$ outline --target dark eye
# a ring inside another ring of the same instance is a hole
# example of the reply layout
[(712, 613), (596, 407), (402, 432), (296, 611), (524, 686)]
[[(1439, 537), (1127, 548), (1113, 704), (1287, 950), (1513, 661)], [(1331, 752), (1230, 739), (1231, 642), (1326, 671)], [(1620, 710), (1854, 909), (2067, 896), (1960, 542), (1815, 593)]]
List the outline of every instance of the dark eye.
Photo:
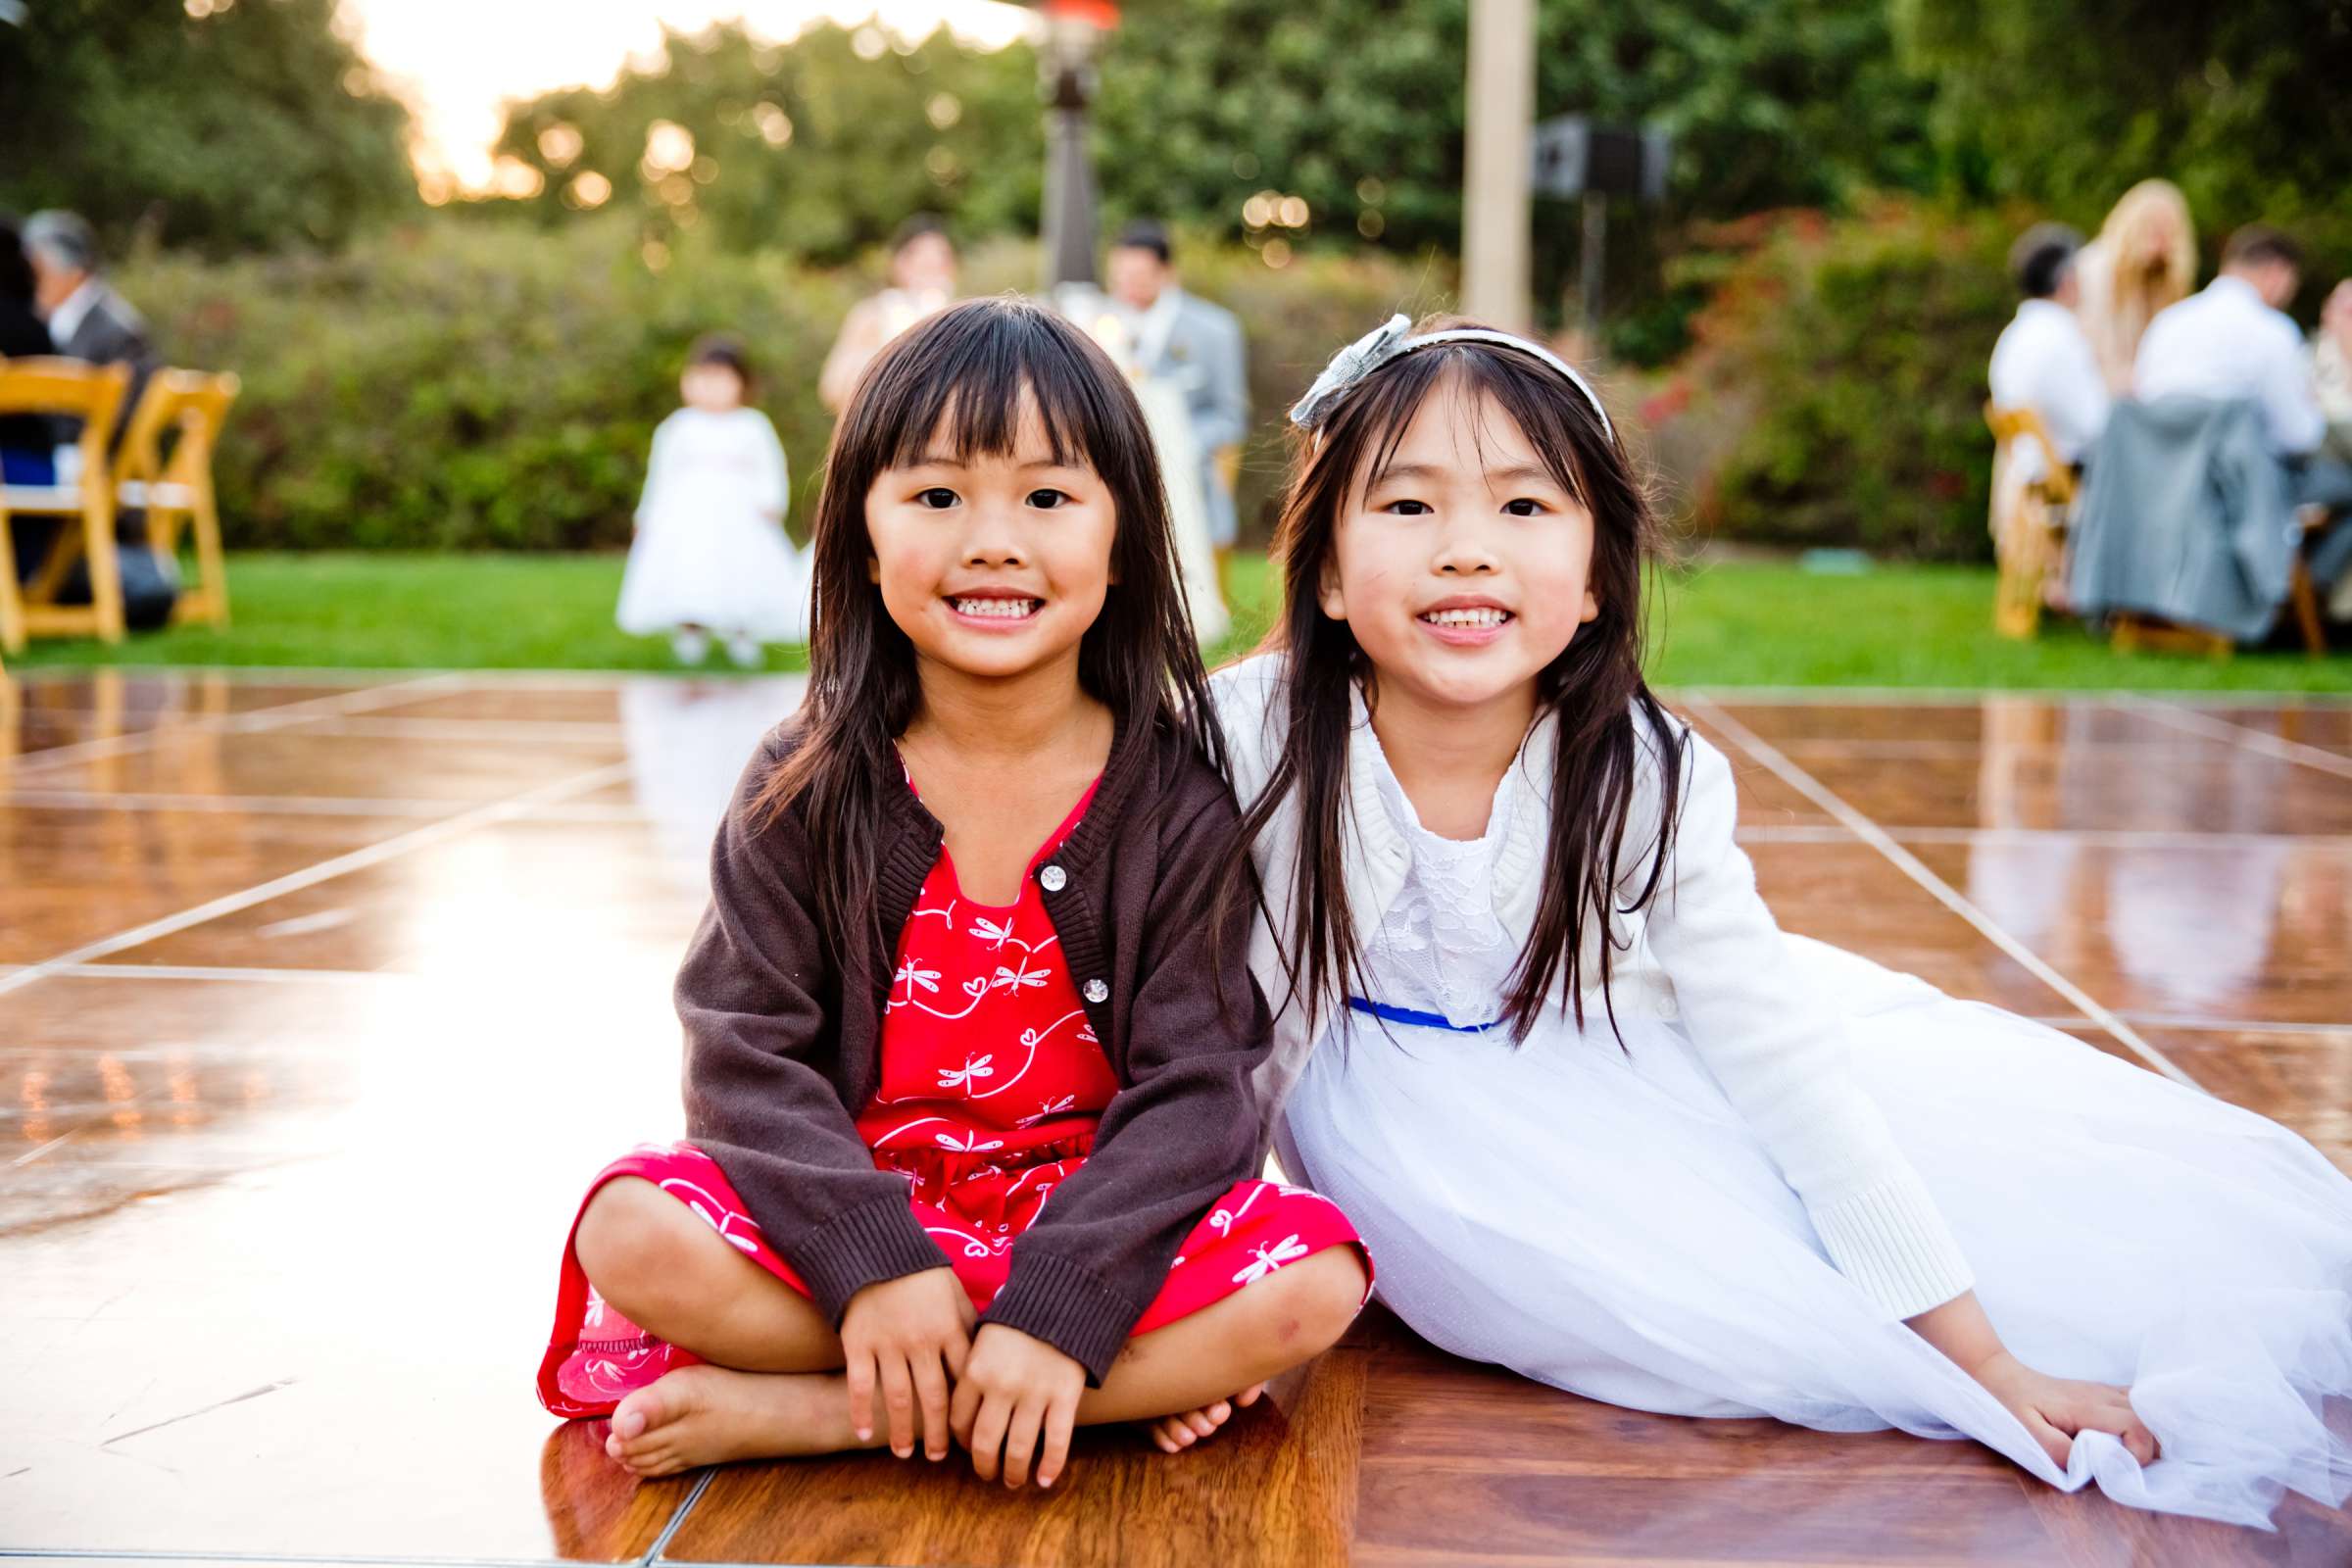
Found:
[(1415, 516), (1429, 514), (1432, 510), (1423, 502), (1412, 499), (1402, 499), (1390, 503), (1384, 510), (1398, 515)]
[(1505, 504), (1503, 510), (1506, 514), (1517, 516), (1533, 516), (1541, 514), (1544, 509), (1542, 503), (1531, 498), (1517, 498)]
[(918, 505), (931, 509), (942, 510), (955, 506), (958, 498), (954, 491), (945, 487), (930, 487), (918, 493), (915, 499)]
[(1054, 510), (1072, 499), (1064, 493), (1051, 488), (1041, 488), (1031, 492), (1027, 498), (1027, 505), (1040, 510)]

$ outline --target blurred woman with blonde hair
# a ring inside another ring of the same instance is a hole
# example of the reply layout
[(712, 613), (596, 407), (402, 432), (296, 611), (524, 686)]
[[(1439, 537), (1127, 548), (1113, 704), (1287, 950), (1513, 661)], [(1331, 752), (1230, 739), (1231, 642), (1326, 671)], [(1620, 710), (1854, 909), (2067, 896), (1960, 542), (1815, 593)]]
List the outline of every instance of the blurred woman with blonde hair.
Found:
[(2156, 314), (2190, 293), (2197, 271), (2194, 226), (2185, 198), (2172, 181), (2150, 177), (2127, 190), (2108, 216), (2097, 237), (2077, 256), (2081, 298), (2076, 310), (2111, 392), (2120, 396), (2129, 392), (2140, 337)]

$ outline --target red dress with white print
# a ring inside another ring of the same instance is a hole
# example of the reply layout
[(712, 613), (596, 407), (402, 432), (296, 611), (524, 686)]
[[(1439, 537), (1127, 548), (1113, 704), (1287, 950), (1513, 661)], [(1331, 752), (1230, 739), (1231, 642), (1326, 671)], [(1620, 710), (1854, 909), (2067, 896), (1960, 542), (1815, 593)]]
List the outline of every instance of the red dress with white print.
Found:
[[(944, 846), (901, 937), (897, 967), (882, 1025), (880, 1085), (857, 1122), (879, 1166), (908, 1177), (910, 1208), (943, 1251), (976, 1308), (985, 1310), (1008, 1277), (1012, 1243), (1034, 1223), (1055, 1186), (1083, 1163), (1119, 1083), (1060, 958), (1060, 945), (1033, 874), (1023, 876), (1018, 903), (1007, 908), (964, 899)], [(1219, 1200), (1187, 1236), (1164, 1286), (1131, 1332), (1139, 1335), (1166, 1325), (1325, 1247), (1361, 1244), (1337, 1205), (1306, 1190), (1248, 1179)], [(539, 1373), (539, 1396), (552, 1412), (568, 1418), (608, 1415), (621, 1396), (699, 1357), (640, 1330), (597, 1297), (566, 1243), (555, 1328)], [(672, 1194), (756, 1263), (806, 1296), (802, 1278), (769, 1245), (713, 1160), (690, 1145), (643, 1146), (599, 1173), (587, 1196), (617, 1175), (636, 1175)], [(1074, 831), (1093, 796), (1092, 790), (1030, 861), (1031, 873)]]

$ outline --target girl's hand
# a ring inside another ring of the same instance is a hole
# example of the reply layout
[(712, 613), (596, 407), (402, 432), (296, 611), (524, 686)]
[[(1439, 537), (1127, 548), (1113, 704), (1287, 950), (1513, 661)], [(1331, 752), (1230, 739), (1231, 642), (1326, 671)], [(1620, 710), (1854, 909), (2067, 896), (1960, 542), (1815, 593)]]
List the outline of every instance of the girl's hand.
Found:
[(2016, 1415), (2061, 1469), (2067, 1465), (2074, 1437), (2086, 1429), (2116, 1435), (2141, 1465), (2153, 1463), (2160, 1455), (2160, 1446), (2132, 1406), (2127, 1390), (2099, 1384), (2060, 1379), (2034, 1371), (2004, 1350), (1973, 1370), (1972, 1375)]
[(983, 1481), (997, 1479), (1001, 1448), (1005, 1485), (1017, 1489), (1027, 1482), (1034, 1456), (1039, 1486), (1052, 1487), (1065, 1465), (1077, 1408), (1087, 1379), (1083, 1365), (1052, 1346), (1001, 1323), (981, 1327), (954, 1390), (952, 1424), (956, 1437), (972, 1453), (976, 1472)]
[(976, 1313), (956, 1275), (944, 1265), (863, 1288), (851, 1298), (841, 1327), (852, 1426), (860, 1442), (870, 1441), (874, 1430), (873, 1396), (878, 1383), (888, 1417), (890, 1447), (901, 1458), (912, 1457), (918, 1420), (928, 1458), (936, 1461), (947, 1457), (951, 1433), (949, 1385), (964, 1376)]

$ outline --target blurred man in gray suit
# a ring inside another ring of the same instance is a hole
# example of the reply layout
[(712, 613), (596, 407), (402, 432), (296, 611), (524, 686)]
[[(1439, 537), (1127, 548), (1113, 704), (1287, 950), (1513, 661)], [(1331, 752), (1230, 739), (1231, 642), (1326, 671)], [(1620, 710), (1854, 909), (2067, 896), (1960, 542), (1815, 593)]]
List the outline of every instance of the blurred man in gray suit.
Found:
[[(100, 276), (100, 260), (94, 233), (86, 221), (74, 214), (55, 210), (36, 213), (24, 226), (24, 246), (34, 274), (36, 309), (43, 315), (57, 354), (96, 365), (128, 364), (133, 376), (116, 424), (118, 437), (160, 360), (141, 315)], [(61, 433), (61, 441), (73, 440), (73, 433)]]
[(1107, 258), (1107, 292), (1125, 315), (1136, 368), (1147, 376), (1171, 382), (1182, 390), (1201, 458), (1200, 485), (1206, 501), (1211, 538), (1222, 564), (1236, 541), (1238, 526), (1231, 482), (1250, 416), (1245, 341), (1240, 325), (1233, 314), (1184, 291), (1175, 280), (1170, 240), (1162, 224), (1141, 220), (1124, 227), (1113, 241)]

